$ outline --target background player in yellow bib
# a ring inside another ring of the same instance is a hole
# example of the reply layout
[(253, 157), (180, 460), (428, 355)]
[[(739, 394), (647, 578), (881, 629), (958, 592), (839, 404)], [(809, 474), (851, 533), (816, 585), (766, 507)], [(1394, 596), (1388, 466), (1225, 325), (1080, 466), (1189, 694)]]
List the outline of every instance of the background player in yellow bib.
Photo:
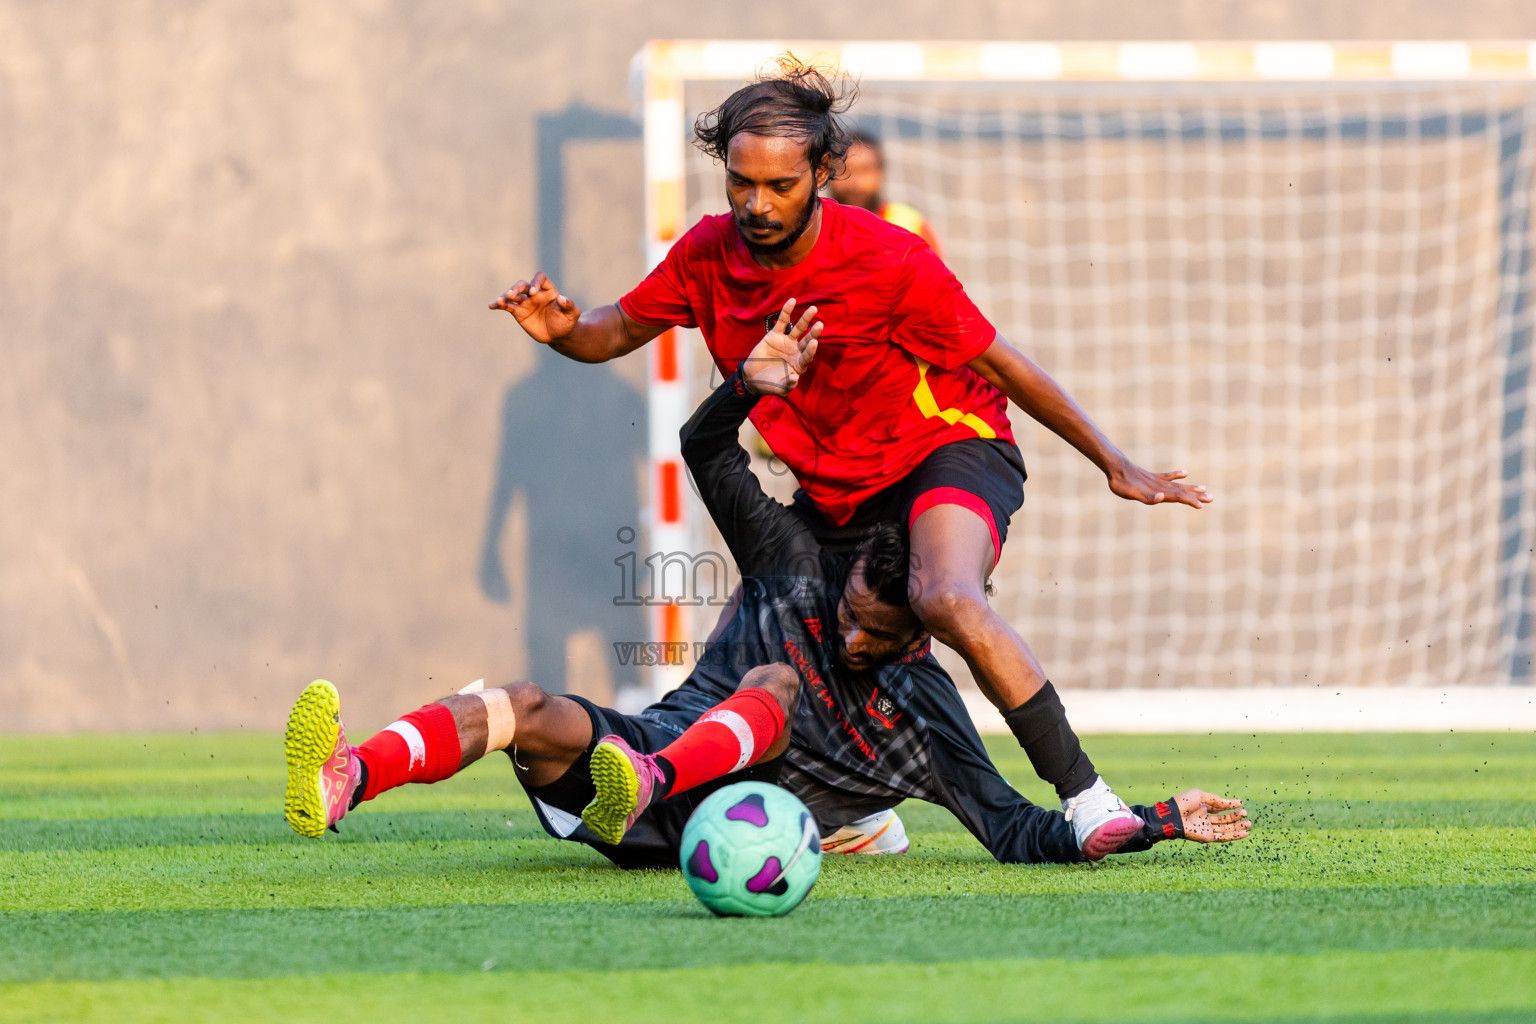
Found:
[(883, 151), (879, 137), (865, 130), (850, 130), (849, 135), (851, 143), (843, 162), (843, 173), (829, 181), (828, 193), (837, 202), (866, 209), (887, 221), (920, 236), (936, 254), (942, 257), (943, 253), (936, 233), (920, 211), (906, 203), (887, 201), (884, 196), (885, 169)]

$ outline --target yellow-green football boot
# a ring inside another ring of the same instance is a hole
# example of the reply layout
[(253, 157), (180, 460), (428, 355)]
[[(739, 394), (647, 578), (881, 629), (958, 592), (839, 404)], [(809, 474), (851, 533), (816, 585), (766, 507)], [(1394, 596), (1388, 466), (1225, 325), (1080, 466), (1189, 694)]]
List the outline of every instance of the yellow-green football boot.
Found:
[(288, 773), (284, 809), (286, 822), (300, 835), (318, 839), (348, 812), (361, 774), (357, 755), (347, 742), (339, 711), (339, 694), (332, 684), (324, 680), (314, 680), (301, 694), (290, 712), (285, 737), (285, 750)]

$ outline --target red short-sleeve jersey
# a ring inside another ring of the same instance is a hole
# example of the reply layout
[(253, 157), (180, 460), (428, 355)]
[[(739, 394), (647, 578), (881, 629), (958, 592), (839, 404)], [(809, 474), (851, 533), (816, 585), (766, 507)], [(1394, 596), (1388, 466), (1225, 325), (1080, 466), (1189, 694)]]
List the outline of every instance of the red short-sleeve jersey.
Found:
[(750, 416), (754, 424), (830, 522), (844, 524), (863, 501), (903, 477), (939, 445), (974, 437), (1013, 439), (1004, 395), (964, 365), (988, 348), (997, 335), (946, 266), (919, 237), (868, 212), (824, 199), (821, 230), (811, 254), (794, 267), (767, 270), (753, 260), (728, 213), (704, 218), (675, 243), (662, 263), (619, 303), (629, 317), (644, 324), (699, 327), (722, 374), (728, 376), (755, 347), (790, 297), (800, 310), (815, 304), (823, 326), (815, 362), (787, 398), (764, 397)]

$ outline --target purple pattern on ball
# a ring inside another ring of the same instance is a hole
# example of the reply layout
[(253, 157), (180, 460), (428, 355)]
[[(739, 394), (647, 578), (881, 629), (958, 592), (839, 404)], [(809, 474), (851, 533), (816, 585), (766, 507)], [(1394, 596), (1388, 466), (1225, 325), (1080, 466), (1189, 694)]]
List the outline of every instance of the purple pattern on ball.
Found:
[(745, 821), (757, 827), (766, 827), (769, 823), (762, 794), (752, 794), (747, 796), (726, 811), (725, 817), (730, 820)]
[(746, 883), (747, 890), (753, 893), (762, 893), (768, 891), (782, 871), (778, 857), (770, 856), (760, 871)]
[(691, 873), (697, 877), (709, 883), (714, 883), (718, 881), (719, 876), (710, 859), (707, 840), (701, 840), (697, 845), (690, 858), (688, 866)]

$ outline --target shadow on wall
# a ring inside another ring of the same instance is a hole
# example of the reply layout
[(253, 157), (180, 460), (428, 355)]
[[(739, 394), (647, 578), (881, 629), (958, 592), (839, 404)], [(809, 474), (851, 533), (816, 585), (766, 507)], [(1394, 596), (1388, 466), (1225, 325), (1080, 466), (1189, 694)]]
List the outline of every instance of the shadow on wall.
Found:
[[(535, 371), (509, 387), (502, 403), (498, 457), (478, 577), (483, 594), (493, 602), (510, 603), (513, 591), (498, 549), (516, 493), (526, 494), (527, 524), (525, 567), (529, 678), (552, 692), (576, 692), (612, 703), (605, 681), (568, 678), (567, 651), (572, 634), (595, 631), (612, 672), (613, 642), (645, 639), (645, 624), (639, 607), (615, 605), (620, 589), (614, 561), (620, 528), (640, 528), (637, 461), (645, 455), (646, 409), (643, 397), (608, 366), (577, 363), (529, 340), (538, 353)], [(557, 114), (539, 116), (537, 136), (539, 266), (586, 309), (580, 281), (565, 281), (566, 142), (639, 138), (639, 128), (629, 117), (574, 105)], [(639, 679), (612, 678), (615, 686), (638, 685)]]

